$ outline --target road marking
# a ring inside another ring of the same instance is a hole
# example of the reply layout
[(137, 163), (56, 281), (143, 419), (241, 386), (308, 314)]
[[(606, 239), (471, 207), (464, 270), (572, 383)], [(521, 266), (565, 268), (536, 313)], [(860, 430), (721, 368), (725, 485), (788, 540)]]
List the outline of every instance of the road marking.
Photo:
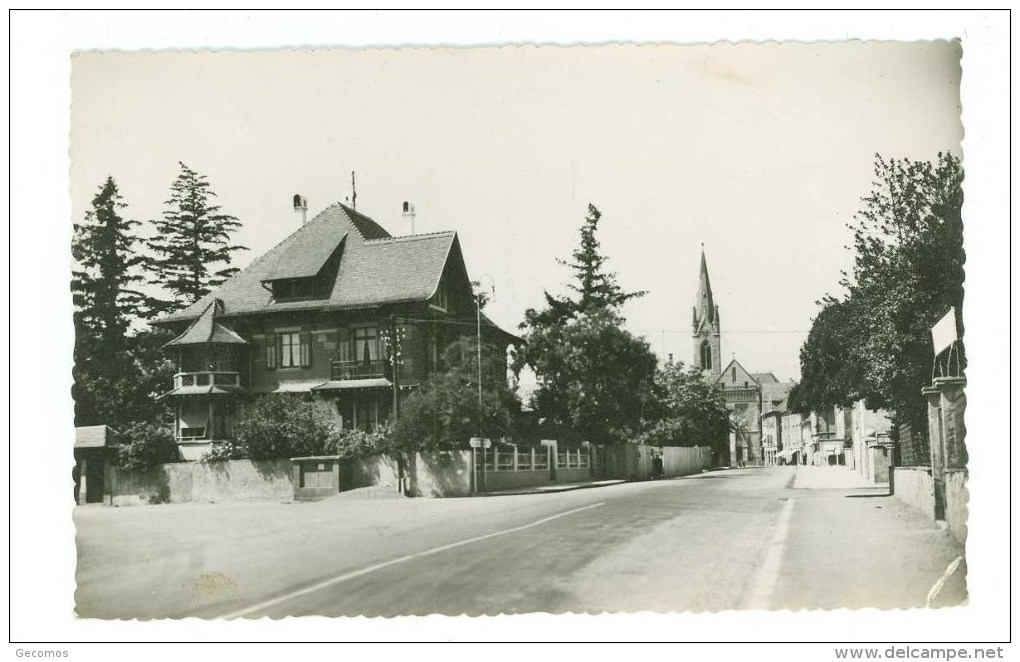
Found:
[(927, 595), (926, 606), (930, 608), (941, 592), (949, 578), (956, 572), (960, 564), (964, 560), (964, 556), (958, 556), (955, 560), (950, 563), (945, 571), (938, 581), (933, 586)]
[(788, 534), (794, 503), (794, 499), (787, 499), (779, 517), (776, 530), (766, 550), (763, 561), (750, 594), (744, 603), (744, 609), (768, 609), (774, 589), (778, 581), (781, 562), (785, 544)]
[(278, 605), (291, 600), (391, 566), (477, 542), (529, 529), (572, 514), (602, 506), (605, 502), (577, 508), (544, 518), (531, 523), (496, 532), (470, 538), (436, 547), (420, 552), (403, 556), (354, 571), (333, 577), (313, 585), (222, 616), (225, 619), (241, 618)]

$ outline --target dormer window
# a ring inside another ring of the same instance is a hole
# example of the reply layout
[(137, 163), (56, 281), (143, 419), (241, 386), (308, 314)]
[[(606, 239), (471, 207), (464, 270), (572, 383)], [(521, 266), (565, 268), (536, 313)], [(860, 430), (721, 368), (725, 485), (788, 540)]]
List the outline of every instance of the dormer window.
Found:
[(316, 278), (290, 278), (271, 281), (270, 284), (274, 300), (278, 301), (291, 300), (297, 300), (315, 298), (316, 290)]

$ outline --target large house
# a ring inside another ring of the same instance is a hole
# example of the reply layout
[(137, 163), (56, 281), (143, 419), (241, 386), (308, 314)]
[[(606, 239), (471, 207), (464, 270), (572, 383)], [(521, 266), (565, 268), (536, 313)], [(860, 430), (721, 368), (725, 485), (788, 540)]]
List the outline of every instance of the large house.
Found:
[(295, 195), (294, 208), (301, 212), (302, 225), (283, 241), (200, 300), (155, 322), (179, 333), (166, 347), (178, 363), (171, 390), (163, 396), (171, 401), (176, 415), (176, 436), (184, 459), (199, 459), (215, 442), (232, 438), (240, 406), (257, 394), (309, 393), (330, 410), (339, 425), (370, 430), (389, 419), (411, 391), (423, 383), (432, 372), (442, 369), (443, 350), (460, 336), (481, 334), (484, 347), (496, 346), (505, 379), (506, 347), (517, 340), (479, 312), (456, 232), (441, 232), (395, 237), (370, 218), (341, 203), (331, 205), (307, 223), (303, 222), (306, 202)]

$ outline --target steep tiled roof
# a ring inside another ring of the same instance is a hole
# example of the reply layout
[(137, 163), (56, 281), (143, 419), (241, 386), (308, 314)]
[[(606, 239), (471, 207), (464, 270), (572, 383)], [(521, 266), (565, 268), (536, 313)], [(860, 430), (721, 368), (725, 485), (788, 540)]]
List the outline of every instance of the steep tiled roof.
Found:
[[(211, 293), (191, 306), (160, 319), (157, 323), (191, 320), (203, 313), (213, 299), (220, 299), (223, 305), (217, 316), (230, 316), (249, 313), (312, 309), (335, 309), (369, 307), (382, 304), (410, 301), (425, 301), (435, 293), (448, 258), (455, 251), (460, 252), (455, 232), (393, 237), (371, 219), (341, 204), (333, 204)], [(317, 265), (321, 268), (325, 249), (320, 249), (321, 244), (337, 248), (345, 235), (335, 282), (327, 299), (275, 302), (263, 282), (278, 277), (291, 277), (309, 272)]]
[(772, 372), (764, 372), (762, 373), (752, 373), (752, 377), (760, 384), (772, 384), (779, 383), (779, 381)]
[(209, 343), (232, 344), (247, 344), (245, 340), (233, 331), (215, 320), (214, 318), (221, 306), (219, 300), (213, 300), (206, 307), (200, 316), (180, 335), (169, 342), (166, 346), (178, 346)]

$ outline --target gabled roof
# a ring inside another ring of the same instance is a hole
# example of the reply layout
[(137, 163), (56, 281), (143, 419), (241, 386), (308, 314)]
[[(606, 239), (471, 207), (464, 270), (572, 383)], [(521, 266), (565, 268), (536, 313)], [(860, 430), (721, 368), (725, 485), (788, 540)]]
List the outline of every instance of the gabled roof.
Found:
[(779, 383), (779, 381), (772, 372), (765, 372), (761, 373), (752, 373), (752, 377), (760, 384), (775, 384)]
[(222, 309), (222, 303), (214, 298), (206, 307), (199, 317), (180, 335), (169, 342), (166, 346), (178, 346), (213, 343), (222, 344), (248, 344), (237, 333), (215, 320), (215, 316)]
[[(752, 385), (756, 387), (759, 385), (753, 376), (734, 358), (730, 362), (720, 373), (716, 379), (716, 383), (732, 389), (741, 389), (746, 388), (742, 385), (746, 380), (750, 384), (748, 388)], [(734, 382), (731, 377), (733, 368), (737, 368), (737, 378)]]
[[(291, 310), (366, 308), (384, 304), (427, 300), (436, 292), (447, 262), (452, 259), (463, 261), (455, 231), (400, 237), (393, 237), (371, 219), (338, 202), (330, 206), (273, 248), (198, 302), (158, 320), (157, 324), (190, 320), (200, 316), (215, 298), (221, 300), (223, 308), (216, 313), (218, 317)], [(339, 265), (328, 298), (275, 302), (263, 282), (277, 278), (309, 273), (329, 257), (325, 246), (340, 251)]]

